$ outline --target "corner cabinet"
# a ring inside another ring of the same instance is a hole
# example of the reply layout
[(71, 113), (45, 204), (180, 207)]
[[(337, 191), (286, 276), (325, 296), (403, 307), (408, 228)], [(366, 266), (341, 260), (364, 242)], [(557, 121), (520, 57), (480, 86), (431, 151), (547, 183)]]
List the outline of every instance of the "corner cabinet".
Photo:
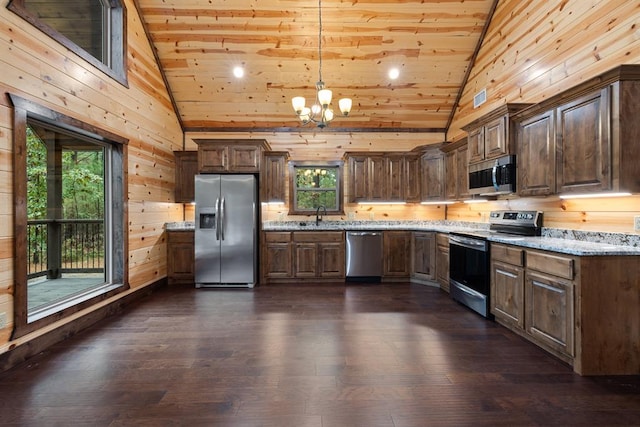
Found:
[(193, 139), (198, 146), (198, 165), (200, 173), (256, 173), (260, 172), (262, 155), (263, 151), (268, 150), (268, 146), (265, 140), (254, 140), (250, 139), (246, 140), (218, 139)]
[(522, 111), (513, 116), (518, 128), (517, 135), (518, 192), (520, 196), (533, 196), (557, 194), (582, 194), (606, 192), (640, 192), (640, 145), (632, 143), (640, 132), (640, 123), (637, 119), (639, 111), (637, 100), (640, 96), (640, 65), (623, 65)]
[(422, 156), (422, 165), (421, 201), (441, 201), (445, 199), (445, 162), (444, 155), (439, 148), (434, 148), (426, 151)]
[(383, 231), (383, 279), (388, 280), (405, 280), (410, 277), (411, 259), (411, 232), (407, 231)]
[(195, 280), (195, 264), (194, 241), (194, 231), (187, 231), (182, 230), (178, 231), (167, 231), (167, 277), (169, 285), (178, 284), (186, 284), (193, 285)]
[(174, 151), (175, 165), (175, 186), (174, 191), (176, 203), (192, 203), (195, 199), (195, 176), (198, 172), (198, 160), (197, 151)]
[(411, 244), (412, 261), (411, 268), (411, 277), (419, 280), (434, 281), (436, 278), (436, 232), (413, 232)]
[(260, 184), (262, 189), (262, 202), (277, 202), (286, 203), (286, 164), (289, 157), (288, 152), (275, 152), (269, 151), (264, 153), (260, 176), (261, 180)]
[(444, 153), (444, 198), (447, 200), (462, 200), (470, 197), (469, 191), (468, 152), (467, 138), (456, 142), (444, 145), (441, 149)]

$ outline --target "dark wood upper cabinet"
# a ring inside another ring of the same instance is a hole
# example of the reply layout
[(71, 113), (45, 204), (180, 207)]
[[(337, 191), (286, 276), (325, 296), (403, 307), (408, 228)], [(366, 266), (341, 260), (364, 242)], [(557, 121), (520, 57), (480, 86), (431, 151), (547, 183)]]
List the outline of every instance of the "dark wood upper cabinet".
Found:
[(404, 158), (405, 162), (404, 171), (404, 182), (405, 200), (408, 202), (416, 202), (420, 201), (421, 193), (421, 159), (419, 153), (407, 154)]
[(523, 196), (540, 196), (553, 194), (555, 190), (555, 116), (551, 110), (526, 119), (519, 123), (517, 140), (518, 144), (517, 161), (517, 177), (518, 195)]
[(575, 194), (607, 192), (640, 192), (640, 145), (636, 142), (640, 133), (638, 100), (640, 96), (640, 65), (623, 65), (515, 114), (513, 119), (517, 122), (518, 166), (518, 192), (520, 196), (531, 196), (555, 194)]
[(286, 202), (286, 163), (289, 157), (288, 152), (279, 152), (267, 151), (264, 154), (260, 177), (261, 176), (262, 202)]
[(345, 157), (348, 167), (347, 175), (348, 199), (350, 203), (366, 201), (418, 201), (420, 192), (419, 153), (375, 152), (364, 153), (346, 152)]
[(557, 176), (557, 193), (603, 191), (612, 189), (611, 150), (609, 110), (609, 89), (602, 89), (577, 100), (558, 107), (556, 111), (557, 129), (556, 149), (558, 156), (556, 160)]
[(444, 200), (445, 196), (445, 184), (444, 180), (445, 176), (444, 161), (444, 154), (437, 148), (431, 149), (424, 153), (422, 157), (422, 171), (421, 197), (422, 201), (437, 201)]
[(249, 139), (245, 140), (219, 139), (193, 139), (198, 145), (198, 164), (200, 173), (258, 173), (260, 170), (263, 151), (269, 150), (265, 140), (253, 140)]
[(194, 186), (195, 176), (198, 172), (198, 160), (197, 151), (174, 151), (175, 163), (175, 187), (174, 191), (176, 203), (192, 203), (195, 199), (195, 193)]
[(469, 197), (468, 155), (467, 154), (468, 147), (466, 138), (453, 143), (443, 145), (441, 149), (444, 153), (444, 198), (447, 200), (461, 200)]
[(513, 104), (506, 104), (464, 126), (462, 129), (468, 132), (468, 163), (472, 164), (510, 154), (515, 154), (515, 135), (516, 129), (512, 121), (512, 115), (521, 110), (531, 105), (529, 104)]

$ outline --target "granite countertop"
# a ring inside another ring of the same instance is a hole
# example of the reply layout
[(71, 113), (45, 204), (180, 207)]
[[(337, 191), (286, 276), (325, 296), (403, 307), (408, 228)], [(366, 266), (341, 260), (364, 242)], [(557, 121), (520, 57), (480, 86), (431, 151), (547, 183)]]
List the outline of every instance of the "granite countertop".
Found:
[[(495, 234), (488, 235), (487, 239), (492, 242), (503, 243), (522, 247), (545, 250), (580, 256), (640, 255), (640, 235), (636, 234), (597, 232), (543, 228), (541, 237), (531, 237)], [(374, 231), (393, 230), (422, 231), (431, 231), (443, 233), (462, 232), (485, 232), (489, 229), (489, 225), (485, 223), (464, 222), (443, 220), (427, 221), (322, 221), (317, 227), (314, 220), (307, 221), (265, 221), (262, 225), (262, 231), (326, 231), (330, 230), (341, 231), (366, 230)], [(196, 223), (192, 222), (172, 222), (166, 224), (166, 231), (193, 231)]]

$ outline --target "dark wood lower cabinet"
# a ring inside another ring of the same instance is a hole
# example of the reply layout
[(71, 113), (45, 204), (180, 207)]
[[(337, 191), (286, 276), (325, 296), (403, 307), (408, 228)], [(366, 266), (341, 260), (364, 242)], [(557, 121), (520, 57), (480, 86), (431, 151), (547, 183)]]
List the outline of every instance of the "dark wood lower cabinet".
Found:
[(169, 284), (194, 284), (195, 276), (194, 231), (167, 231), (167, 278)]
[(449, 238), (447, 234), (441, 233), (437, 233), (436, 238), (436, 276), (441, 289), (448, 292), (450, 287), (449, 282)]
[(383, 278), (392, 280), (396, 279), (401, 280), (409, 278), (411, 270), (411, 232), (407, 231), (385, 231), (383, 234), (383, 251), (384, 259)]
[(326, 279), (341, 280), (345, 279), (345, 249), (344, 232), (340, 231), (334, 232), (299, 232), (263, 232), (263, 281), (267, 283), (286, 282), (298, 279), (307, 279), (322, 280)]
[(412, 242), (411, 247), (412, 251), (412, 262), (411, 275), (412, 279), (428, 281), (432, 281), (436, 279), (436, 232), (412, 232)]

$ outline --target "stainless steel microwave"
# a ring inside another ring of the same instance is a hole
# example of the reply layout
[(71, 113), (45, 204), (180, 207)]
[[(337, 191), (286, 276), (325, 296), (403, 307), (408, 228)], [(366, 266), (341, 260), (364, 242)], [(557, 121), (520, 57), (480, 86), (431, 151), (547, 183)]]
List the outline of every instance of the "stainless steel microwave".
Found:
[(496, 159), (469, 165), (469, 192), (473, 195), (489, 195), (510, 194), (516, 192), (516, 162), (515, 155), (510, 155)]

